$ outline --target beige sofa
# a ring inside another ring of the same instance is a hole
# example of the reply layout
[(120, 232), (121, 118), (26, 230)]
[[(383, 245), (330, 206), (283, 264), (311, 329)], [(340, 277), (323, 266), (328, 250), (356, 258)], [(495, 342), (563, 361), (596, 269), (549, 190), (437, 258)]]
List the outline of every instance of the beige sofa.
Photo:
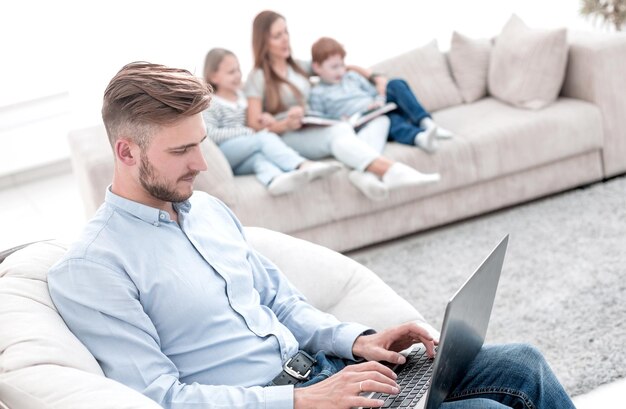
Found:
[[(33, 244), (11, 254), (2, 262), (4, 255), (0, 253), (0, 353), (0, 408), (23, 409), (56, 408), (62, 409), (103, 408), (159, 408), (157, 404), (135, 391), (104, 376), (95, 359), (67, 328), (50, 299), (46, 279), (48, 268), (66, 252), (65, 244), (52, 241)], [(323, 247), (264, 229), (250, 227), (247, 231), (248, 239), (256, 249), (273, 260), (290, 279), (307, 297), (313, 305), (346, 321), (357, 321), (378, 329), (407, 321), (415, 320), (427, 325), (419, 313), (369, 270), (348, 258)]]
[[(474, 102), (464, 104), (454, 84), (447, 88), (433, 80), (430, 88), (416, 92), (439, 124), (451, 130), (457, 135), (452, 141), (444, 143), (436, 154), (429, 155), (417, 148), (391, 143), (386, 146), (385, 154), (423, 171), (441, 173), (441, 183), (393, 192), (388, 200), (376, 203), (367, 199), (348, 182), (347, 169), (312, 183), (303, 189), (281, 197), (273, 197), (251, 176), (234, 176), (221, 152), (208, 141), (204, 147), (210, 168), (197, 179), (196, 187), (222, 199), (247, 226), (260, 226), (290, 234), (341, 251), (352, 249), (408, 234), (597, 181), (626, 172), (626, 35), (570, 34), (565, 75), (558, 100), (540, 109), (518, 108), (488, 95)], [(112, 158), (103, 127), (75, 131), (69, 136), (74, 167), (88, 214), (92, 214), (103, 200), (105, 187), (111, 182)], [(428, 72), (433, 58), (425, 58), (421, 48), (376, 65), (374, 68), (391, 76), (403, 76), (413, 85), (442, 72)]]

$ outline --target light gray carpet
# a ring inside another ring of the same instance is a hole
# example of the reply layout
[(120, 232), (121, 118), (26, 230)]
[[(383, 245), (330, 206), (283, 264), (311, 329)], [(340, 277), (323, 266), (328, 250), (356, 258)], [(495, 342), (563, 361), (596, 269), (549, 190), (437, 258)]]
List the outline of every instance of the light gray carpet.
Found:
[(539, 347), (570, 394), (577, 395), (619, 378), (626, 377), (626, 176), (480, 217), (346, 254), (375, 272), (402, 296), (411, 302), (436, 328), (440, 328), (447, 301), (505, 234), (510, 233), (509, 246), (487, 336), (487, 343), (528, 342)]

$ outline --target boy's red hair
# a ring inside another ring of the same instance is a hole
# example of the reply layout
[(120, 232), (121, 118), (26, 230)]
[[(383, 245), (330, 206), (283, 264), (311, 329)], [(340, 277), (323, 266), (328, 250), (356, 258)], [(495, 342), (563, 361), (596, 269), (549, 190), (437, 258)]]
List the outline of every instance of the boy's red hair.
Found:
[(323, 63), (327, 59), (332, 56), (336, 55), (340, 55), (342, 59), (346, 57), (346, 52), (342, 45), (334, 39), (327, 37), (322, 37), (313, 44), (311, 49), (312, 57), (312, 61), (319, 64)]

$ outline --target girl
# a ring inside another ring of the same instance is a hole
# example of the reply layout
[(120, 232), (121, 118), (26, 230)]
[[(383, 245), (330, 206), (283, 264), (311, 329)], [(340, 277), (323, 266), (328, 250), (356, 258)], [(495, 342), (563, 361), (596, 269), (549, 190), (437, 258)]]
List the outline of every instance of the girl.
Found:
[[(253, 46), (255, 66), (246, 83), (245, 90), (248, 100), (248, 123), (252, 128), (261, 129), (266, 127), (273, 132), (281, 135), (284, 142), (305, 157), (315, 159), (332, 156), (355, 170), (349, 173), (350, 181), (370, 199), (379, 200), (386, 198), (390, 189), (408, 186), (414, 186), (439, 180), (439, 174), (423, 174), (412, 168), (383, 156), (375, 149), (357, 136), (349, 124), (341, 124), (323, 127), (312, 127), (302, 128), (302, 119), (310, 89), (309, 72), (295, 62), (291, 55), (289, 36), (285, 20), (282, 16), (272, 11), (265, 11), (257, 15), (253, 24)], [(279, 114), (285, 118), (278, 120), (275, 116)], [(386, 139), (387, 130), (383, 134)]]
[[(325, 176), (340, 169), (341, 165), (334, 163), (310, 162), (283, 143), (277, 135), (263, 129), (258, 132), (245, 125), (247, 102), (241, 90), (241, 73), (236, 56), (228, 50), (216, 48), (209, 51), (205, 59), (204, 74), (205, 79), (214, 89), (215, 93), (210, 107), (203, 114), (207, 129), (207, 136), (216, 143), (224, 154), (236, 175), (255, 174), (260, 182), (267, 186), (270, 194), (279, 195), (290, 192), (315, 179)], [(267, 125), (267, 117), (260, 120)]]

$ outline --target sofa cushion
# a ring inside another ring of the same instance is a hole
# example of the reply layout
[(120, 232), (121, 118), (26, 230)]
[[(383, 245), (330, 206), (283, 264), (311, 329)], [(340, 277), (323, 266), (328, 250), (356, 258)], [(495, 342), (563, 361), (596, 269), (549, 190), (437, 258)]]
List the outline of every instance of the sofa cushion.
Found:
[(487, 81), (490, 57), (492, 44), (490, 39), (473, 39), (454, 31), (452, 37), (450, 50), (448, 54), (448, 58), (451, 70), (457, 86), (464, 102), (469, 103), (473, 102), (487, 95)]
[(389, 78), (401, 78), (405, 79), (418, 99), (427, 110), (432, 111), (462, 103), (462, 99), (451, 75), (444, 56), (438, 48), (437, 42), (434, 40), (424, 46), (374, 65), (371, 70), (385, 74)]
[(507, 23), (496, 40), (491, 56), (488, 79), (489, 94), (515, 106), (532, 109), (539, 109), (556, 100), (564, 80), (567, 60), (568, 47), (565, 28), (553, 30), (541, 30), (528, 28), (518, 16), (513, 15)]
[[(423, 172), (440, 172), (442, 180), (437, 183), (392, 191), (388, 200), (381, 201), (372, 201), (366, 197), (349, 182), (347, 168), (322, 179), (312, 182), (306, 188), (269, 200), (267, 191), (252, 176), (236, 177), (236, 184), (242, 198), (247, 198), (236, 203), (233, 210), (246, 226), (258, 224), (259, 215), (263, 215), (263, 227), (296, 235), (299, 231), (374, 212), (412, 201), (444, 191), (471, 184), (477, 180), (476, 170), (472, 148), (464, 138), (457, 138), (451, 142), (442, 144), (441, 148), (435, 155), (429, 155), (417, 147), (394, 143), (387, 143), (384, 153), (388, 157), (405, 163)], [(433, 116), (443, 127), (449, 127), (448, 123), (439, 121), (437, 113)], [(372, 225), (372, 229), (379, 228)]]
[(57, 408), (70, 409), (97, 408), (142, 409), (155, 409), (162, 408), (158, 404), (140, 393), (122, 384), (105, 377), (82, 371), (74, 368), (55, 365), (37, 365), (6, 373), (0, 373), (0, 401), (5, 403), (9, 408), (32, 409)]
[(27, 247), (9, 256), (0, 266), (0, 328), (12, 328), (0, 338), (0, 373), (12, 371), (36, 365), (54, 364), (74, 368), (102, 376), (102, 371), (94, 358), (88, 351), (68, 329), (56, 310), (50, 298), (47, 285), (47, 270), (66, 252), (66, 246), (57, 242), (40, 242)]
[(452, 128), (460, 137), (468, 140), (472, 148), (479, 180), (486, 180), (503, 176), (602, 148), (602, 120), (600, 111), (595, 105), (575, 99), (561, 98), (546, 108), (536, 111), (519, 109), (492, 98), (486, 98), (474, 103), (446, 109), (437, 113), (439, 120)]

